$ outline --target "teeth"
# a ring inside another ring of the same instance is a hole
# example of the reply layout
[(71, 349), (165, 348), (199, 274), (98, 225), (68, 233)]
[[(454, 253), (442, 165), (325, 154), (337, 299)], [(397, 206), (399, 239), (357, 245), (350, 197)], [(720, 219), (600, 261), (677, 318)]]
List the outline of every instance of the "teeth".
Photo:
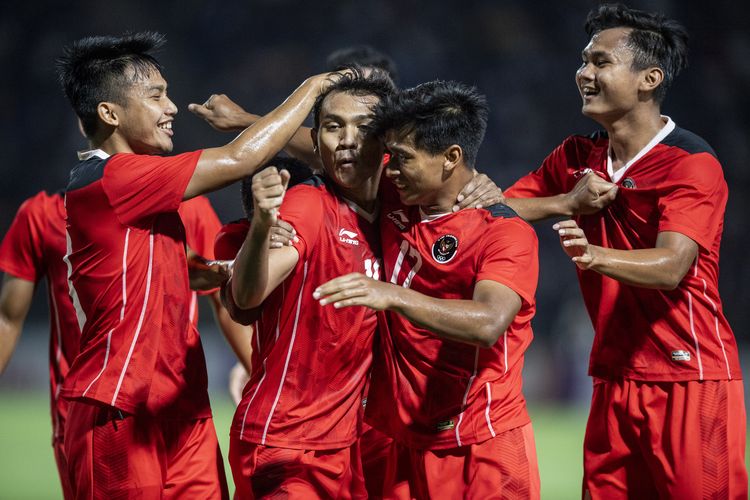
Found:
[(172, 122), (168, 122), (163, 124), (158, 125), (159, 128), (164, 129), (171, 130), (172, 128)]

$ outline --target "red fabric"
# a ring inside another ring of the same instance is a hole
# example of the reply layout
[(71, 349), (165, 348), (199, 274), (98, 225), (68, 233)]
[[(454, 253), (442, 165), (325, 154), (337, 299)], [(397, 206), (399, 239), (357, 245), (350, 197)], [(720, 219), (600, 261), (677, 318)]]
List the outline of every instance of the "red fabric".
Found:
[(37, 283), (44, 277), (47, 282), (48, 301), (50, 314), (49, 371), (53, 441), (62, 443), (64, 419), (67, 413), (67, 402), (59, 396), (60, 387), (78, 351), (80, 332), (68, 289), (66, 265), (62, 259), (66, 252), (65, 233), (65, 208), (62, 193), (49, 194), (42, 191), (22, 204), (0, 247), (0, 271)]
[(118, 154), (106, 159), (93, 158), (82, 162), (73, 171), (66, 196), (73, 303), (78, 305), (79, 323), (83, 323), (80, 354), (76, 357), (64, 385), (63, 395), (68, 398), (84, 398), (120, 408), (130, 413), (145, 412), (153, 415), (201, 418), (210, 416), (205, 361), (198, 333), (189, 318), (191, 292), (189, 288), (185, 250), (185, 230), (177, 212), (182, 197), (200, 155), (200, 151), (166, 158), (131, 154)]
[(56, 464), (61, 485), (64, 500), (72, 500), (75, 498), (69, 476), (67, 459), (64, 450), (64, 444), (62, 440), (55, 440), (53, 443), (53, 451)]
[(243, 500), (269, 498), (329, 499), (365, 499), (367, 495), (361, 482), (361, 472), (355, 469), (357, 448), (353, 446), (341, 449), (327, 450), (307, 450), (269, 447), (248, 443), (232, 437), (230, 443), (230, 452), (229, 459), (236, 489), (235, 498)]
[(247, 234), (249, 230), (250, 225), (249, 221), (243, 219), (238, 221), (228, 223), (223, 226), (217, 234), (214, 243), (214, 251), (217, 259), (224, 260), (234, 260), (236, 256), (245, 240)]
[(746, 420), (742, 381), (666, 382), (652, 383), (622, 379), (613, 382), (595, 378), (592, 402), (584, 443), (584, 490), (588, 490), (593, 498), (622, 499), (630, 498), (649, 499), (666, 498), (695, 499), (707, 498), (748, 499), (748, 478), (745, 466), (745, 446)]
[[(178, 212), (185, 228), (187, 246), (200, 256), (207, 260), (214, 260), (214, 241), (221, 228), (221, 223), (210, 202), (205, 196), (198, 196), (181, 203), (179, 207)], [(197, 305), (197, 295), (210, 295), (218, 291), (219, 287), (209, 290), (193, 291), (191, 299), (190, 316), (193, 323), (197, 329), (199, 318), (199, 309)]]
[(117, 415), (113, 408), (72, 400), (64, 450), (69, 460), (69, 476), (76, 498), (108, 499), (115, 498), (190, 498), (227, 499), (228, 494), (223, 463), (212, 419), (184, 420), (161, 420), (146, 416)]
[(419, 450), (395, 444), (391, 447), (391, 456), (385, 482), (385, 499), (420, 499), (449, 498), (521, 500), (540, 498), (540, 481), (532, 425), (528, 423), (521, 427), (505, 431), (484, 442), (452, 449), (436, 450)]
[(311, 294), (318, 286), (343, 274), (366, 271), (367, 267), (377, 267), (377, 258), (372, 249), (377, 247), (377, 226), (366, 220), (325, 185), (300, 184), (288, 191), (280, 212), (281, 217), (295, 228), (299, 239), (295, 245), (300, 259), (291, 274), (266, 300), (254, 336), (252, 373), (232, 423), (231, 436), (244, 441), (271, 446), (312, 450), (321, 450), (347, 447), (355, 443), (365, 382), (372, 361), (372, 343), (377, 320), (374, 312), (364, 307), (355, 307), (338, 310), (330, 306), (321, 307)]
[[(463, 343), (441, 339), (428, 330), (413, 324), (404, 317), (394, 313), (384, 314), (381, 339), (382, 355), (378, 355), (374, 364), (366, 412), (370, 424), (408, 446), (429, 449), (449, 448), (481, 442), (503, 431), (526, 424), (529, 420), (522, 391), (523, 355), (533, 336), (530, 322), (534, 314), (538, 268), (536, 235), (529, 225), (509, 211), (503, 216), (496, 216), (486, 209), (459, 211), (427, 222), (421, 221), (419, 208), (385, 202), (381, 224), (385, 279), (401, 285), (410, 278), (409, 288), (432, 297), (471, 300), (477, 281), (494, 280), (514, 290), (522, 300), (521, 309), (508, 329), (492, 348), (484, 349)], [(447, 262), (438, 262), (433, 256), (433, 247), (447, 235), (455, 236), (458, 245), (454, 256)]]
[[(708, 152), (691, 153), (673, 143), (672, 137), (683, 137), (690, 133), (677, 128), (668, 137), (630, 166), (618, 183), (619, 191), (616, 199), (610, 206), (596, 214), (578, 217), (577, 221), (591, 244), (625, 250), (655, 247), (659, 231), (676, 231), (693, 239), (699, 246), (698, 258), (676, 290), (654, 290), (627, 285), (592, 271), (577, 270), (583, 296), (596, 333), (590, 361), (590, 374), (602, 378), (625, 377), (638, 380), (663, 381), (729, 379), (742, 378), (734, 335), (724, 315), (718, 290), (719, 252), (727, 194), (727, 188), (719, 162)], [(576, 136), (569, 138), (548, 157), (539, 169), (522, 178), (504, 193), (510, 198), (555, 195), (570, 191), (587, 167), (609, 180), (606, 168), (608, 140), (604, 135), (593, 138)], [(626, 179), (633, 182), (634, 187), (622, 186)]]
[(365, 486), (368, 498), (383, 498), (383, 488), (393, 439), (367, 424), (363, 424), (364, 428), (359, 439), (359, 449)]

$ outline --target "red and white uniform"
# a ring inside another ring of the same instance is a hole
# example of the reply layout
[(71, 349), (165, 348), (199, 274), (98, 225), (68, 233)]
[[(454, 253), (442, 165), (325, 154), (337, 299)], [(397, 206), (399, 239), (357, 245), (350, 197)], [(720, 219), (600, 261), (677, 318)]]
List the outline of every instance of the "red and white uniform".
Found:
[[(709, 435), (692, 426), (699, 417), (673, 411), (674, 400), (692, 393), (676, 385), (668, 390), (660, 382), (730, 381), (729, 386), (742, 385), (736, 340), (724, 315), (718, 290), (719, 252), (728, 191), (720, 163), (710, 146), (697, 135), (679, 128), (668, 118), (665, 127), (627, 164), (615, 173), (608, 155), (609, 141), (606, 133), (569, 137), (545, 159), (541, 167), (518, 181), (505, 192), (507, 198), (544, 197), (571, 191), (581, 175), (590, 170), (620, 187), (614, 203), (595, 214), (575, 217), (591, 244), (624, 250), (654, 248), (659, 231), (679, 232), (698, 243), (698, 255), (681, 283), (673, 290), (657, 290), (631, 286), (593, 271), (577, 270), (581, 289), (595, 332), (589, 371), (596, 381), (585, 446), (587, 486), (593, 494), (618, 495), (621, 490), (597, 490), (598, 473), (614, 477), (614, 467), (601, 466), (602, 454), (615, 458), (618, 454), (597, 445), (604, 440), (616, 444), (619, 439), (599, 436), (602, 422), (610, 422), (609, 431), (630, 435), (662, 434), (662, 426), (684, 437), (679, 447), (699, 453), (706, 448), (701, 436)], [(692, 482), (702, 478), (719, 485), (730, 476), (727, 467), (738, 470), (745, 497), (748, 479), (744, 470), (744, 424), (738, 424), (742, 429), (742, 446), (725, 441), (719, 454), (732, 454), (721, 466), (701, 469), (677, 467), (676, 463), (688, 464), (687, 457), (673, 456), (666, 441), (648, 444), (628, 442), (629, 455), (650, 461), (652, 478), (662, 493), (682, 497), (684, 491), (673, 489), (678, 484), (708, 494)], [(723, 410), (713, 404), (710, 412), (692, 396), (693, 401), (685, 400), (686, 407), (705, 414), (715, 411), (711, 421), (724, 422), (739, 415), (744, 423), (742, 391), (724, 387), (723, 392), (731, 396)], [(658, 459), (640, 457), (649, 448)], [(628, 417), (613, 413), (618, 408), (627, 408)], [(635, 402), (636, 395), (655, 400)], [(716, 474), (716, 482), (705, 475)], [(609, 481), (622, 486), (626, 481)], [(623, 390), (622, 383), (634, 386)]]
[[(168, 157), (128, 154), (108, 156), (100, 151), (89, 152), (72, 172), (66, 195), (68, 252), (66, 256), (71, 296), (82, 333), (79, 353), (69, 371), (62, 394), (72, 400), (67, 427), (76, 431), (66, 434), (65, 447), (76, 494), (107, 496), (125, 494), (144, 488), (164, 489), (175, 487), (184, 493), (208, 497), (227, 497), (226, 487), (208, 399), (205, 360), (201, 343), (190, 314), (191, 297), (185, 249), (186, 233), (178, 211), (186, 188), (200, 156), (200, 151)], [(163, 444), (151, 440), (141, 459), (127, 453), (127, 449), (145, 444), (132, 441), (150, 433), (164, 435), (171, 428), (180, 431)]]
[[(334, 496), (351, 494), (343, 484), (352, 480), (349, 466), (351, 447), (357, 439), (362, 412), (362, 398), (372, 359), (372, 346), (377, 320), (375, 312), (363, 307), (344, 308), (322, 307), (313, 297), (313, 290), (335, 277), (354, 272), (363, 272), (376, 277), (379, 271), (377, 226), (373, 216), (336, 195), (328, 182), (315, 177), (287, 191), (279, 216), (295, 228), (299, 241), (295, 246), (300, 258), (291, 274), (265, 301), (255, 331), (251, 378), (245, 388), (231, 428), (230, 460), (238, 491), (250, 492), (250, 479), (255, 495), (262, 495), (266, 488), (280, 487), (284, 491), (293, 492), (288, 484), (278, 485), (281, 480), (268, 482), (261, 464), (279, 461), (299, 464), (295, 466), (287, 465), (290, 480), (308, 453), (313, 455), (324, 450), (342, 450), (347, 457), (336, 459), (336, 480), (322, 480), (307, 494)], [(304, 455), (294, 456), (277, 448), (305, 450)], [(340, 489), (331, 492), (325, 485), (329, 483)], [(330, 471), (324, 462), (317, 462), (322, 468)], [(329, 474), (321, 472), (319, 479)]]

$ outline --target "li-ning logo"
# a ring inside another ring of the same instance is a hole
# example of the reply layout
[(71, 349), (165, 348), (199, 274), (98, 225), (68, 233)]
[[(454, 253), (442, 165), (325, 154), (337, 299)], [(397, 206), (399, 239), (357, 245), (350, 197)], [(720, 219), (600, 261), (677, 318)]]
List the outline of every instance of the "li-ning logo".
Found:
[(672, 361), (690, 361), (691, 357), (689, 352), (684, 350), (676, 350), (671, 352), (671, 357)]
[(404, 210), (400, 209), (394, 211), (387, 214), (388, 219), (389, 219), (402, 231), (406, 229), (406, 225), (408, 222), (408, 217), (405, 215)]
[(341, 242), (357, 246), (359, 245), (359, 241), (356, 239), (358, 235), (354, 232), (341, 228), (339, 232), (339, 238)]
[(440, 264), (444, 264), (452, 260), (456, 253), (458, 245), (458, 241), (456, 237), (449, 234), (447, 234), (440, 237), (432, 246), (432, 255), (435, 261)]

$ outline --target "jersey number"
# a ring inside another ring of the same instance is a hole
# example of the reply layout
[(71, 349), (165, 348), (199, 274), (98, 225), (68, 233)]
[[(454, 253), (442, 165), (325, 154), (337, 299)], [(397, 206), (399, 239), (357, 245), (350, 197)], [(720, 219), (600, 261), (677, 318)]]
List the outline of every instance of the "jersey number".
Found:
[(415, 260), (414, 264), (401, 285), (405, 288), (409, 288), (414, 277), (422, 266), (422, 259), (421, 255), (417, 249), (410, 246), (408, 242), (404, 240), (401, 244), (399, 254), (396, 260), (390, 282), (394, 284), (398, 284), (398, 277), (404, 263), (405, 258), (407, 254)]
[(366, 276), (374, 279), (379, 281), (379, 272), (380, 264), (377, 259), (365, 259), (364, 263), (365, 271)]

